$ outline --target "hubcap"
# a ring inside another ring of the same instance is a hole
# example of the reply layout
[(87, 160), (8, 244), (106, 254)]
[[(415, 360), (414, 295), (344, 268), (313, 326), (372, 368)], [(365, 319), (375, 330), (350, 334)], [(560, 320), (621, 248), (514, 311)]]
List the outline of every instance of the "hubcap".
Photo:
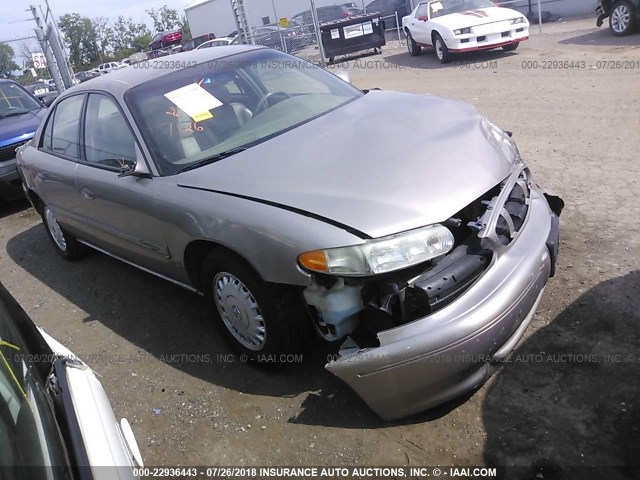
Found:
[(410, 34), (408, 36), (407, 43), (408, 49), (410, 53), (413, 53), (413, 40)]
[(443, 57), (443, 51), (441, 42), (438, 38), (436, 41), (436, 52), (439, 59), (442, 59)]
[(51, 210), (46, 206), (44, 210), (45, 215), (46, 223), (52, 238), (57, 246), (61, 251), (66, 252), (67, 248), (66, 241), (63, 233), (61, 228)]
[(254, 297), (246, 286), (235, 275), (225, 272), (221, 272), (216, 275), (213, 282), (214, 298), (217, 309), (226, 327), (240, 344), (253, 351), (258, 351), (262, 349), (266, 340), (266, 325), (259, 307)]
[(612, 23), (612, 27), (615, 32), (620, 33), (624, 32), (627, 28), (629, 24), (630, 20), (630, 13), (627, 7), (623, 5), (620, 5), (614, 9), (611, 17)]

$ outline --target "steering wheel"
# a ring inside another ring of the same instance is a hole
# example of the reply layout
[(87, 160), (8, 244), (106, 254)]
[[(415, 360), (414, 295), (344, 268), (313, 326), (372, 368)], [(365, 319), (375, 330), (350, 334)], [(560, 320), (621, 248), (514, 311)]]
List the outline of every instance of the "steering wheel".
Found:
[(279, 94), (279, 95), (283, 95), (287, 98), (291, 98), (291, 95), (287, 94), (286, 92), (278, 91), (271, 91), (264, 95), (259, 101), (257, 105), (255, 110), (255, 114), (259, 114), (262, 110), (266, 110), (267, 103), (270, 98), (274, 95)]

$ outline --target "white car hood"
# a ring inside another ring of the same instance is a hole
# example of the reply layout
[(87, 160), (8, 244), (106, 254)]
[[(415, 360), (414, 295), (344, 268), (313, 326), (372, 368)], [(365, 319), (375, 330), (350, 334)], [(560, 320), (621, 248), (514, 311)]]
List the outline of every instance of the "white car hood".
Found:
[(440, 25), (451, 30), (468, 27), (472, 27), (485, 24), (518, 18), (524, 16), (519, 12), (511, 9), (500, 7), (492, 7), (472, 10), (461, 13), (455, 13), (438, 17), (432, 19), (431, 22), (435, 24)]
[[(71, 360), (66, 364), (66, 372), (70, 393), (94, 478), (117, 479), (121, 480), (137, 478), (132, 468), (136, 466), (143, 466), (141, 454), (135, 438), (125, 418), (118, 424), (109, 400), (104, 389), (93, 370), (62, 344), (46, 333), (42, 328), (37, 327), (53, 353)], [(99, 468), (104, 466), (119, 467), (114, 469)]]

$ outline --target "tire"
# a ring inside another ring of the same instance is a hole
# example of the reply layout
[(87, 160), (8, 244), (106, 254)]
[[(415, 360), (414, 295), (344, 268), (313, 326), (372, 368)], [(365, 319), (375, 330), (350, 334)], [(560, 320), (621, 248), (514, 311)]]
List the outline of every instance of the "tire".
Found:
[(433, 35), (433, 46), (437, 57), (441, 64), (449, 63), (452, 59), (452, 55), (449, 51), (444, 41), (439, 33), (435, 32)]
[(422, 47), (416, 43), (411, 34), (407, 29), (407, 47), (409, 52), (411, 56), (417, 56), (421, 55), (422, 51)]
[(209, 303), (212, 314), (217, 326), (231, 347), (247, 360), (265, 367), (275, 366), (283, 362), (281, 356), (301, 352), (308, 339), (311, 325), (309, 315), (302, 302), (302, 296), (292, 287), (283, 286), (266, 282), (243, 260), (227, 250), (217, 249), (210, 252), (203, 261), (201, 278), (205, 296)]
[(48, 236), (59, 255), (66, 260), (72, 261), (80, 258), (84, 252), (84, 248), (75, 237), (64, 230), (58, 223), (52, 211), (43, 203), (40, 206), (40, 213)]
[(635, 15), (632, 5), (626, 0), (620, 0), (613, 4), (609, 17), (609, 24), (611, 33), (616, 36), (624, 36), (632, 33), (635, 27)]
[(514, 51), (518, 48), (520, 42), (516, 42), (508, 45), (503, 46), (502, 48), (505, 52), (509, 52)]

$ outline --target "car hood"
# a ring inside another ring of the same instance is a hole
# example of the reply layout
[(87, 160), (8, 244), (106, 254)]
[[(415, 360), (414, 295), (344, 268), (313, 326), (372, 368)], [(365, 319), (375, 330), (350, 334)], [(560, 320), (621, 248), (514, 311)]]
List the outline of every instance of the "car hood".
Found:
[(512, 9), (500, 7), (492, 7), (472, 10), (460, 13), (455, 13), (434, 18), (432, 22), (436, 24), (441, 25), (452, 30), (466, 27), (470, 27), (522, 17), (521, 13)]
[(30, 139), (34, 134), (44, 116), (46, 109), (43, 108), (15, 116), (4, 118), (0, 118), (0, 147)]
[(225, 160), (177, 175), (179, 186), (208, 190), (246, 197), (303, 211), (338, 222), (373, 238), (380, 237), (444, 221), (481, 196), (509, 175), (512, 165), (491, 146), (480, 127), (482, 117), (473, 106), (461, 102), (429, 96), (393, 92), (371, 91), (366, 95), (336, 110)]

